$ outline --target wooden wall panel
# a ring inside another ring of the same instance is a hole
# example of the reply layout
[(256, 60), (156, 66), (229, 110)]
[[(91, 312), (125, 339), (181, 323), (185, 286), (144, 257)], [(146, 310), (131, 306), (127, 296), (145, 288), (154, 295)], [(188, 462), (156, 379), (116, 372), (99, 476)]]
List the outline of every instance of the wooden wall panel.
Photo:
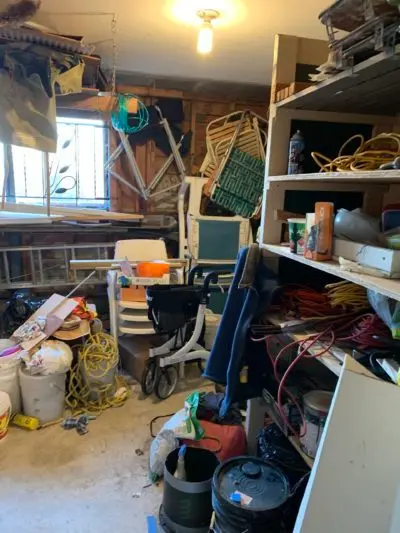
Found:
[[(163, 90), (162, 94), (150, 89), (123, 86), (124, 92), (131, 92), (145, 98), (146, 105), (154, 104), (158, 97), (182, 97), (184, 109), (184, 119), (182, 126), (184, 133), (192, 129), (192, 140), (190, 154), (184, 159), (187, 175), (197, 175), (206, 153), (206, 128), (209, 122), (223, 116), (238, 110), (249, 109), (266, 118), (267, 112), (267, 102), (225, 102), (199, 95), (180, 93), (176, 91)], [(172, 190), (145, 201), (131, 190), (111, 177), (112, 205), (113, 209), (124, 212), (136, 212), (146, 214), (175, 214), (177, 207), (177, 198), (178, 188)], [(145, 146), (136, 147), (134, 151), (137, 162), (147, 185), (151, 182), (155, 174), (161, 167), (165, 161), (166, 157), (155, 145), (153, 141), (149, 141)], [(174, 162), (159, 185), (158, 190), (174, 185), (180, 182)], [(121, 175), (129, 181), (133, 180), (124, 155), (120, 162)]]

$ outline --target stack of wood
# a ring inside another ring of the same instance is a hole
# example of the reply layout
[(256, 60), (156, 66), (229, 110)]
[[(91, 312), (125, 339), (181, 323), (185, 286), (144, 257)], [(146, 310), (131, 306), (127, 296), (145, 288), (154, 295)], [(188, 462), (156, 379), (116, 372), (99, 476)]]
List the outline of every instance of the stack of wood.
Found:
[(44, 206), (10, 203), (4, 202), (0, 211), (0, 226), (24, 224), (37, 224), (66, 221), (81, 221), (85, 222), (102, 221), (140, 221), (144, 216), (137, 214), (112, 212), (104, 210), (88, 208), (76, 208), (56, 207), (50, 206), (49, 213), (46, 206)]

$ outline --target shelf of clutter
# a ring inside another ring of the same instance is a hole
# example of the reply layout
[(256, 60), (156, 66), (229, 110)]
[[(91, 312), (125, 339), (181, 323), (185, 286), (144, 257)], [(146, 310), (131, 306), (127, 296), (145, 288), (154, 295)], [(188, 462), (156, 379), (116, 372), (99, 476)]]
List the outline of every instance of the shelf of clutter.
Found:
[[(392, 50), (382, 52), (361, 62), (355, 66), (351, 66), (321, 82), (300, 91), (277, 103), (278, 107), (288, 109), (303, 109), (321, 111), (330, 111), (370, 113), (395, 113), (399, 102), (397, 87), (400, 66), (397, 60), (400, 53), (400, 45), (396, 45)], [(318, 46), (326, 48), (326, 41), (320, 41)], [(286, 39), (289, 36), (278, 36)]]
[[(297, 78), (299, 73), (325, 63), (328, 52), (327, 42), (280, 35), (275, 39), (275, 47), (261, 224), (258, 240), (266, 262), (280, 277), (283, 298), (253, 332), (277, 343), (276, 348), (266, 347), (273, 370), (261, 397), (249, 400), (246, 422), (250, 450), (254, 450), (260, 427), (274, 422), (312, 470), (300, 512), (302, 525), (307, 522), (308, 531), (321, 531), (323, 527), (311, 527), (308, 518), (317, 514), (317, 499), (329, 513), (351, 501), (356, 506), (354, 495), (384, 468), (389, 485), (389, 457), (375, 454), (380, 445), (371, 441), (373, 422), (392, 438), (392, 445), (399, 444), (391, 418), (378, 409), (363, 406), (390, 398), (400, 405), (400, 391), (392, 383), (398, 384), (399, 333), (396, 315), (400, 310), (400, 147), (398, 108), (400, 103), (397, 88), (400, 71), (396, 60), (400, 47), (374, 55), (282, 100), (275, 95), (285, 87), (307, 80)], [(366, 445), (373, 456), (347, 473), (345, 495), (336, 470), (356, 463)], [(305, 278), (309, 284), (305, 298), (317, 298), (326, 306), (321, 313), (314, 306), (302, 315), (301, 301), (296, 299), (304, 288)], [(329, 309), (329, 287), (343, 290), (340, 301)], [(368, 519), (372, 524), (378, 514), (370, 494)], [(351, 291), (355, 305), (349, 306), (346, 291)], [(322, 391), (329, 391), (329, 401), (325, 401)], [(316, 384), (307, 389), (314, 378)], [(352, 523), (357, 524), (357, 512)]]

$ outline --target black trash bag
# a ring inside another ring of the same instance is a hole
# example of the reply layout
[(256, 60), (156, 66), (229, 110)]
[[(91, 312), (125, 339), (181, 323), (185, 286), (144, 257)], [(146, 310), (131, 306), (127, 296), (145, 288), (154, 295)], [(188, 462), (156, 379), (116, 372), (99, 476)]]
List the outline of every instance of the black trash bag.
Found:
[(21, 292), (15, 292), (9, 301), (7, 301), (4, 309), (0, 316), (0, 332), (1, 338), (7, 338), (11, 336), (17, 328), (21, 326), (47, 299), (40, 297), (29, 297), (29, 293)]

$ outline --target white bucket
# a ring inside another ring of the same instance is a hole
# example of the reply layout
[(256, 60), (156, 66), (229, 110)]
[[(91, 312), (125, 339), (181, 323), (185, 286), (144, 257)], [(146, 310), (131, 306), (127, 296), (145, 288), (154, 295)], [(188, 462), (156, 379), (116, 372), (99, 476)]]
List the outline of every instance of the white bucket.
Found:
[[(21, 360), (14, 355), (0, 357), (0, 391), (4, 391), (9, 395), (11, 402), (11, 409), (13, 414), (21, 412), (21, 397), (18, 370), (21, 364)], [(15, 343), (6, 339), (0, 339), (0, 350), (13, 346)]]
[(10, 398), (8, 394), (0, 390), (0, 443), (6, 437), (9, 423), (11, 415), (11, 403)]
[(32, 376), (24, 369), (20, 367), (19, 373), (22, 397), (23, 411), (24, 415), (35, 417), (39, 419), (41, 424), (44, 424), (58, 420), (63, 417), (66, 385), (66, 373), (62, 373), (46, 375), (36, 375)]

